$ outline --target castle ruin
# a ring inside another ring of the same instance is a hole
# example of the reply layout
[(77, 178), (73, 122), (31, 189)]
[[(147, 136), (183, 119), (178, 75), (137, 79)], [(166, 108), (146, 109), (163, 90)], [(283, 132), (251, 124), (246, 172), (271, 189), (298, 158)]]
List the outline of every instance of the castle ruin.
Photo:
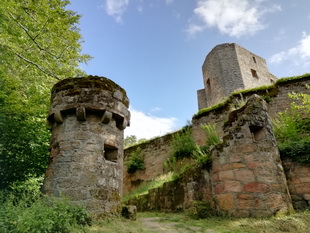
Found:
[[(264, 59), (235, 44), (219, 44), (208, 54), (202, 67), (204, 84), (205, 88), (198, 91), (198, 103), (200, 111), (194, 115), (190, 129), (195, 143), (200, 146), (206, 145), (207, 137), (201, 126), (205, 124), (214, 125), (218, 135), (222, 139), (221, 143), (211, 149), (212, 165), (207, 169), (200, 166), (192, 166), (179, 176), (177, 181), (166, 182), (162, 187), (151, 189), (147, 193), (130, 199), (129, 203), (137, 205), (139, 211), (180, 211), (193, 208), (197, 202), (209, 203), (217, 214), (241, 217), (267, 217), (279, 214), (285, 214), (297, 209), (305, 209), (310, 208), (310, 164), (300, 164), (287, 158), (281, 158), (273, 130), (271, 119), (277, 118), (279, 113), (290, 109), (293, 100), (289, 97), (289, 93), (303, 93), (310, 94), (310, 90), (306, 87), (310, 84), (310, 75), (277, 81), (275, 76), (269, 73)], [(125, 149), (125, 159), (139, 147), (144, 158), (145, 170), (130, 174), (124, 172), (124, 189), (125, 193), (133, 191), (142, 183), (152, 180), (157, 176), (165, 174), (165, 161), (170, 161), (173, 148), (171, 141), (174, 135), (182, 132), (183, 130)], [(154, 170), (154, 161), (161, 161)], [(177, 161), (183, 163), (188, 163), (190, 159)], [(237, 102), (245, 102), (237, 107)], [(224, 99), (228, 100), (219, 104)], [(239, 93), (231, 93), (239, 90)]]
[(93, 76), (82, 78), (71, 78), (60, 81), (52, 88), (51, 106), (48, 115), (48, 119), (52, 133), (50, 151), (50, 163), (46, 172), (43, 190), (45, 193), (55, 196), (67, 196), (72, 202), (83, 206), (92, 213), (96, 215), (117, 214), (120, 209), (120, 198), (122, 193), (123, 173), (123, 140), (124, 142), (123, 130), (128, 126), (130, 118), (130, 112), (128, 111), (129, 101), (125, 91), (118, 85), (112, 81), (106, 78)]
[(276, 81), (276, 77), (268, 71), (265, 59), (254, 54), (242, 47), (234, 43), (226, 43), (215, 46), (207, 56), (203, 64), (202, 68), (204, 87), (205, 88), (197, 91), (198, 99), (198, 105), (199, 109), (206, 108), (218, 103), (225, 99), (233, 92), (239, 90), (249, 89), (265, 85), (270, 85)]

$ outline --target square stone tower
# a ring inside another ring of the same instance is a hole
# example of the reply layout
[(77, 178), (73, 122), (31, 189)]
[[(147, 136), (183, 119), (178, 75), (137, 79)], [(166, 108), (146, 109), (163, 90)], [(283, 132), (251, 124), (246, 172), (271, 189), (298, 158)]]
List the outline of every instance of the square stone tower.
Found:
[(234, 43), (226, 43), (215, 46), (207, 56), (203, 64), (202, 68), (204, 84), (204, 89), (199, 90), (197, 91), (198, 97), (198, 103), (199, 109), (206, 108), (218, 103), (230, 95), (234, 91), (253, 88), (265, 85), (269, 85), (276, 81), (276, 77), (270, 73), (267, 67), (265, 59), (254, 54), (242, 47)]

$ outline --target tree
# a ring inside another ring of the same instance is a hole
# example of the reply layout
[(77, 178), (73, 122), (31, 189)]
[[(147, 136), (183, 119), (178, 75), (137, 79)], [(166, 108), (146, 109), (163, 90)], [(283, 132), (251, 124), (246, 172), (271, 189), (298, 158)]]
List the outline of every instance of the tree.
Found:
[(128, 147), (129, 146), (137, 143), (137, 137), (134, 135), (130, 135), (126, 137), (124, 141), (125, 148), (126, 147)]
[(0, 187), (5, 187), (13, 181), (25, 179), (26, 175), (41, 175), (47, 165), (48, 142), (49, 134), (46, 124), (46, 116), (49, 103), (51, 87), (59, 80), (69, 77), (84, 75), (79, 67), (79, 63), (85, 63), (90, 59), (89, 55), (81, 54), (81, 47), (82, 39), (77, 26), (80, 16), (65, 8), (71, 3), (67, 0), (2, 0), (0, 10), (0, 53), (2, 58), (0, 62)]

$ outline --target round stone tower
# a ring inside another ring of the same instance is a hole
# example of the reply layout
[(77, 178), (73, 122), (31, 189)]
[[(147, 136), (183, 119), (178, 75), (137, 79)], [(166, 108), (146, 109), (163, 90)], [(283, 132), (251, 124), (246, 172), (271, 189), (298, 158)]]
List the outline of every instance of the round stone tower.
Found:
[(48, 121), (51, 127), (52, 133), (50, 151), (50, 163), (46, 172), (43, 190), (45, 193), (55, 196), (67, 196), (74, 203), (82, 205), (92, 213), (96, 215), (102, 214), (106, 215), (118, 213), (122, 191), (123, 163), (123, 140), (124, 142), (123, 130), (129, 125), (130, 113), (128, 110), (129, 102), (125, 90), (115, 83), (107, 78), (94, 76), (80, 78), (68, 78), (57, 83), (52, 90), (51, 105), (48, 116)]

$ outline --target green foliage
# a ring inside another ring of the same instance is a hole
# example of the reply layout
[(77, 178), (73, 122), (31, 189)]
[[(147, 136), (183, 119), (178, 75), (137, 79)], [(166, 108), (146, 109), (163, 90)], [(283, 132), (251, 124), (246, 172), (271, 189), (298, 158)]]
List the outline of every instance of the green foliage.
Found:
[(141, 148), (138, 147), (135, 151), (131, 153), (128, 159), (125, 163), (125, 164), (127, 167), (127, 172), (130, 174), (132, 174), (139, 170), (144, 170), (145, 168), (142, 151)]
[(198, 163), (204, 169), (210, 169), (212, 165), (212, 159), (210, 155), (209, 147), (205, 146), (200, 146), (196, 145), (196, 150), (194, 152), (194, 157), (195, 159)]
[(124, 141), (125, 148), (126, 147), (128, 147), (137, 143), (137, 137), (134, 135), (129, 135), (131, 136), (127, 136)]
[(307, 164), (310, 163), (310, 120), (309, 116), (310, 112), (310, 95), (298, 93), (300, 94), (291, 94), (290, 97), (300, 102), (298, 103), (300, 104), (292, 103), (291, 109), (283, 113), (278, 114), (280, 119), (274, 120), (274, 129), (275, 135), (277, 139), (281, 156), (285, 158), (289, 158), (294, 161)]
[(310, 78), (310, 73), (307, 73), (299, 76), (287, 77), (282, 78), (277, 80), (276, 84), (286, 83), (296, 80), (305, 79)]
[(287, 141), (280, 144), (279, 145), (279, 149), (282, 157), (291, 159), (294, 161), (305, 164), (309, 164), (310, 162), (310, 137), (306, 137), (306, 138), (296, 141)]
[(228, 103), (229, 105), (231, 101), (228, 97), (227, 99), (219, 103), (207, 108), (200, 109), (193, 117), (193, 118), (197, 119), (203, 116), (209, 112), (217, 110), (222, 108), (226, 106), (228, 106)]
[(136, 136), (134, 135), (129, 135), (131, 136), (127, 136), (124, 141), (124, 144), (126, 148), (140, 144), (147, 142), (148, 140), (144, 138), (138, 140)]
[(189, 127), (187, 127), (183, 130), (173, 135), (172, 142), (172, 156), (176, 158), (177, 160), (181, 158), (188, 158), (192, 156), (194, 150), (196, 149), (196, 145), (192, 137), (191, 130)]
[(158, 188), (162, 186), (165, 182), (168, 182), (173, 180), (173, 172), (168, 172), (168, 173), (161, 175), (149, 181), (147, 181), (141, 184), (138, 188), (133, 191), (126, 194), (121, 200), (125, 202), (134, 197), (146, 194), (151, 189)]
[(236, 96), (237, 95), (251, 93), (249, 92), (253, 93), (261, 91), (267, 91), (272, 89), (276, 86), (273, 84), (271, 85), (267, 85), (261, 86), (254, 88), (243, 90), (237, 91), (232, 93), (232, 95)]
[(81, 17), (74, 12), (66, 9), (70, 2), (66, 0), (28, 0), (2, 0), (0, 10), (0, 52), (2, 59), (0, 63), (0, 178), (0, 188), (6, 187), (12, 182), (26, 179), (28, 175), (40, 176), (47, 166), (47, 157), (49, 141), (49, 133), (46, 127), (46, 115), (49, 104), (51, 87), (59, 80), (72, 76), (83, 75), (79, 67), (80, 63), (89, 60), (90, 56), (81, 54), (81, 45), (82, 39), (77, 26)]
[(84, 230), (79, 226), (89, 225), (91, 220), (87, 212), (82, 207), (71, 205), (68, 200), (61, 198), (55, 198), (44, 196), (40, 193), (40, 188), (43, 178), (30, 178), (29, 180), (22, 182), (16, 182), (10, 186), (8, 190), (2, 190), (0, 193), (0, 223), (0, 232), (31, 232), (35, 233), (48, 232), (72, 232), (76, 229)]
[(299, 124), (300, 116), (297, 111), (296, 111), (292, 109), (291, 111), (287, 111), (283, 113), (279, 113), (279, 118), (273, 120), (274, 132), (276, 137), (279, 142), (283, 142), (291, 140), (294, 141), (300, 140), (301, 134), (299, 127)]
[(46, 127), (46, 121), (44, 117), (35, 117), (24, 115), (12, 115), (0, 113), (0, 174), (0, 188), (5, 188), (11, 183), (18, 180), (25, 180), (29, 176), (41, 176), (44, 172), (47, 166), (48, 160), (48, 151), (50, 134)]
[(206, 143), (207, 147), (215, 146), (216, 145), (220, 143), (221, 143), (221, 141), (217, 133), (216, 129), (215, 124), (204, 124), (200, 126), (204, 131), (207, 137)]

